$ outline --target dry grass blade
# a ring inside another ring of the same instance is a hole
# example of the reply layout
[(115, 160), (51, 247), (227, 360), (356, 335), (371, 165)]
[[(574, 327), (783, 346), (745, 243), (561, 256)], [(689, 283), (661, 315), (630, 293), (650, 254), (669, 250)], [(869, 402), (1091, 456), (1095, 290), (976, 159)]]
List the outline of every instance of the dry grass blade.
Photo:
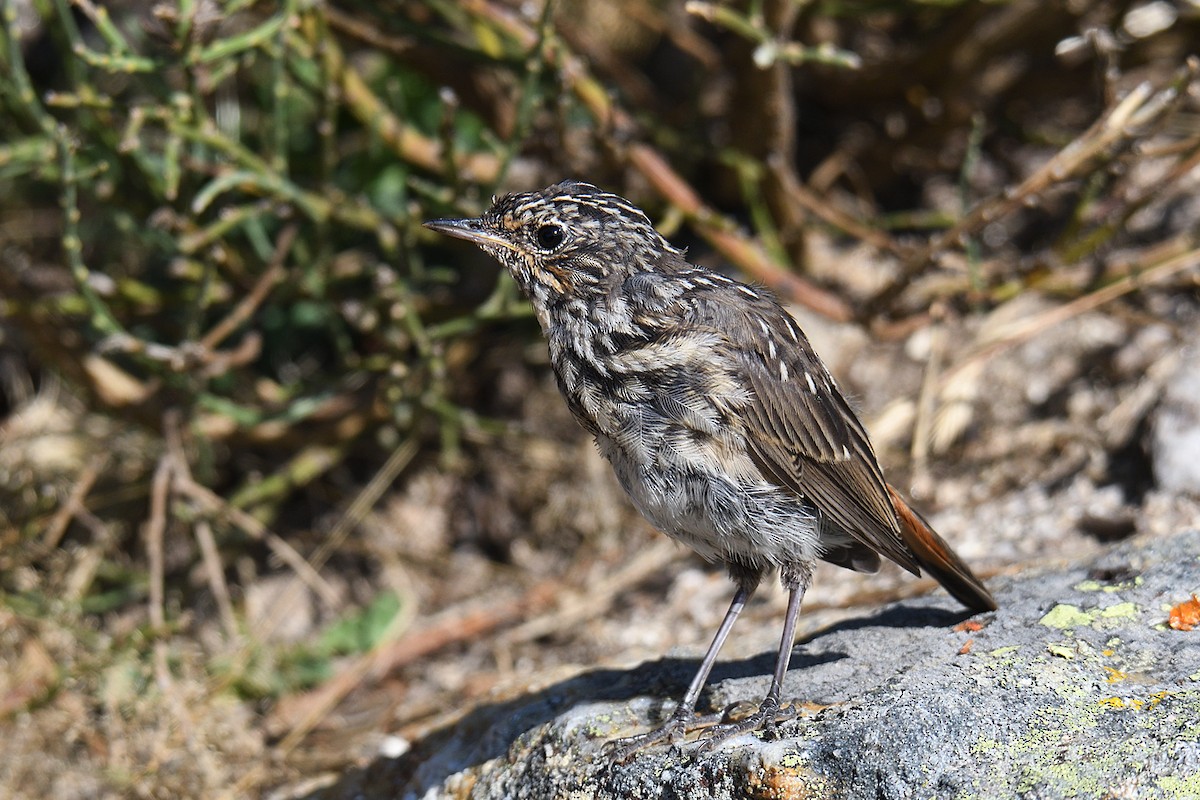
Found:
[(226, 519), (243, 530), (247, 535), (264, 542), (281, 561), (285, 564), (330, 607), (335, 607), (339, 597), (338, 593), (291, 545), (269, 530), (259, 521), (245, 512), (232, 506), (213, 491), (198, 483), (188, 475), (176, 473), (175, 488), (176, 492), (195, 501), (205, 511)]
[[(1200, 249), (1192, 248), (1168, 257), (1156, 264), (1149, 265), (1139, 264), (1130, 268), (1130, 274), (1104, 287), (1069, 302), (1013, 324), (1009, 331), (998, 333), (997, 338), (946, 371), (939, 380), (939, 389), (946, 387), (962, 372), (973, 368), (977, 362), (988, 360), (1005, 351), (1026, 341), (1052, 327), (1076, 316), (1099, 307), (1135, 290), (1153, 285), (1200, 264)], [(1190, 240), (1180, 240), (1175, 243), (1177, 251), (1180, 245), (1191, 245)]]
[(231, 309), (227, 316), (215, 325), (201, 338), (199, 344), (206, 351), (213, 351), (230, 335), (250, 319), (275, 285), (286, 277), (284, 264), (297, 236), (299, 228), (293, 224), (283, 228), (279, 235), (267, 268), (247, 295)]
[(48, 552), (57, 547), (72, 520), (85, 510), (83, 502), (94, 485), (109, 459), (107, 454), (96, 454), (82, 469), (72, 488), (71, 493), (51, 519), (43, 536), (41, 545), (43, 552)]
[(944, 332), (940, 326), (934, 324), (931, 334), (930, 352), (926, 363), (916, 410), (916, 418), (913, 431), (911, 452), (915, 469), (920, 472), (926, 469), (930, 446), (933, 442), (933, 429), (936, 423), (936, 408), (938, 379), (943, 368), (945, 351), (944, 342)]
[(874, 227), (844, 211), (827, 198), (818, 195), (802, 184), (790, 170), (778, 168), (770, 162), (767, 166), (779, 174), (782, 180), (784, 189), (790, 199), (814, 217), (823, 221), (829, 225), (882, 251), (903, 257), (910, 255), (911, 248), (903, 245), (884, 231)]
[(205, 572), (226, 636), (231, 640), (239, 639), (239, 633), (236, 616), (224, 574), (220, 553), (210, 523), (205, 520), (198, 520), (194, 526), (194, 532), (201, 554)]
[[(153, 663), (155, 679), (158, 689), (163, 695), (184, 735), (184, 743), (194, 742), (193, 726), (179, 694), (175, 690), (169, 660), (164, 599), (164, 540), (167, 524), (167, 514), (173, 474), (175, 470), (175, 454), (168, 450), (161, 455), (152, 480), (150, 514), (145, 526), (145, 536), (149, 566), (148, 614), (150, 625), (155, 635), (153, 650)], [(178, 414), (169, 411), (164, 417), (164, 427), (167, 431), (178, 425)]]
[(160, 457), (153, 476), (151, 487), (149, 517), (144, 526), (144, 535), (149, 571), (148, 604), (148, 617), (152, 629), (159, 635), (165, 632), (164, 593), (164, 537), (167, 524), (167, 509), (172, 475), (174, 470), (174, 454), (165, 451)]
[[(226, 581), (220, 555), (211, 526), (207, 520), (201, 519), (195, 522), (193, 528), (210, 588), (227, 636), (234, 641), (238, 636), (236, 617)], [(179, 478), (192, 479), (177, 420), (168, 417), (164, 432), (167, 453), (173, 460), (175, 484), (179, 484)]]

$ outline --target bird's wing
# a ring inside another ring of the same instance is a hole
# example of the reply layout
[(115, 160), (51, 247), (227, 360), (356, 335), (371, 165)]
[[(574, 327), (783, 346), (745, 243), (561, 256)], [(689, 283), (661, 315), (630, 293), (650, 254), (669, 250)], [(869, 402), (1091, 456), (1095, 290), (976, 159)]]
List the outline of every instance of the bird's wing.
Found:
[(880, 468), (864, 428), (796, 323), (773, 298), (755, 289), (736, 284), (742, 303), (712, 302), (697, 294), (693, 307), (694, 321), (720, 330), (738, 355), (734, 367), (753, 392), (753, 400), (740, 412), (750, 452), (764, 473), (812, 504), (827, 518), (857, 542), (918, 574), (918, 564), (901, 539), (897, 518)]

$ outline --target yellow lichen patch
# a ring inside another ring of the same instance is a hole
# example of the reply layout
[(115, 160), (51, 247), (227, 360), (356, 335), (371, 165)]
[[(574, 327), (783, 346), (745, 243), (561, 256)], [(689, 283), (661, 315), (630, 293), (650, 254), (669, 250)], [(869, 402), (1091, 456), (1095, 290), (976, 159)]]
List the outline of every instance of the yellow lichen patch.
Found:
[(1129, 675), (1121, 670), (1106, 666), (1104, 668), (1109, 674), (1106, 680), (1110, 684), (1120, 682), (1128, 679)]
[(1077, 627), (1090, 626), (1093, 621), (1093, 616), (1076, 606), (1068, 604), (1058, 604), (1039, 620), (1040, 624), (1049, 627), (1060, 629), (1065, 629)]
[(1104, 619), (1123, 619), (1136, 617), (1139, 610), (1137, 604), (1130, 602), (1124, 602), (1115, 604), (1105, 608), (1100, 612), (1100, 617)]
[(1111, 627), (1122, 621), (1134, 618), (1138, 615), (1140, 610), (1136, 603), (1122, 602), (1100, 609), (1084, 610), (1077, 606), (1069, 604), (1058, 604), (1043, 616), (1039, 622), (1048, 627), (1064, 630), (1079, 627), (1094, 627), (1099, 620), (1105, 622), (1101, 627)]
[(1149, 710), (1174, 693), (1164, 690), (1155, 693), (1146, 699), (1113, 697), (1105, 698), (1098, 702), (1103, 707), (1118, 710)]
[(1067, 660), (1073, 659), (1076, 654), (1075, 648), (1067, 643), (1051, 643), (1046, 647), (1051, 654)]
[(1099, 581), (1091, 579), (1082, 581), (1073, 587), (1075, 590), (1083, 592), (1097, 592), (1114, 593), (1142, 585), (1143, 579), (1140, 575), (1132, 580), (1123, 581), (1116, 583), (1103, 583)]

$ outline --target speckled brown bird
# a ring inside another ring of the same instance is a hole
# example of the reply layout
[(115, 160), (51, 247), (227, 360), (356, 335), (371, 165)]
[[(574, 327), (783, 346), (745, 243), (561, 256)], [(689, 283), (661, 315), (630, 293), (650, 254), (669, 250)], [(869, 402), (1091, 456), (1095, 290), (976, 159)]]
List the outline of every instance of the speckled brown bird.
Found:
[(573, 415), (591, 434), (635, 506), (656, 527), (727, 570), (736, 587), (734, 599), (683, 700), (660, 730), (619, 743), (618, 758), (653, 743), (682, 738), (718, 653), (738, 615), (765, 575), (776, 570), (790, 597), (771, 687), (756, 714), (710, 733), (710, 742), (774, 723), (780, 715), (780, 698), (801, 601), (819, 559), (860, 572), (875, 572), (883, 555), (916, 575), (925, 569), (965, 606), (978, 612), (997, 608), (982, 582), (885, 480), (865, 430), (798, 325), (769, 292), (692, 265), (657, 232), (645, 214), (627, 200), (586, 183), (565, 180), (540, 191), (505, 195), (478, 219), (438, 219), (425, 224), (433, 230), (473, 242), (505, 265), (531, 303), (546, 337), (558, 385)]

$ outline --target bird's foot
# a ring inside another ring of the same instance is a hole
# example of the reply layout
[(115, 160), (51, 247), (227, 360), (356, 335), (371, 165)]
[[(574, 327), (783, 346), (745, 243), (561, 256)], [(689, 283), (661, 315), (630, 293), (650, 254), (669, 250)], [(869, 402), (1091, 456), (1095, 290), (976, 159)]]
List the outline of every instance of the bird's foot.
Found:
[(612, 762), (619, 763), (627, 760), (638, 752), (663, 743), (672, 746), (682, 744), (686, 736), (690, 731), (712, 727), (719, 724), (724, 717), (723, 713), (704, 715), (697, 715), (676, 713), (662, 726), (645, 734), (613, 740), (605, 744), (604, 749), (605, 754)]
[(759, 707), (756, 711), (741, 719), (731, 719), (730, 711), (735, 711), (737, 706), (730, 707), (723, 716), (722, 722), (711, 727), (697, 743), (697, 752), (705, 753), (711, 752), (728, 740), (744, 734), (756, 732), (761, 730), (768, 739), (778, 738), (777, 723), (796, 718), (799, 712), (793, 704), (785, 708), (780, 708), (778, 701), (768, 698)]
[(671, 746), (682, 745), (688, 733), (701, 729), (700, 737), (688, 746), (694, 745), (694, 752), (703, 753), (711, 752), (728, 740), (744, 734), (762, 731), (767, 739), (778, 739), (777, 723), (797, 718), (799, 711), (793, 704), (781, 709), (777, 701), (766, 700), (752, 713), (745, 716), (740, 715), (746, 704), (737, 703), (718, 713), (694, 716), (674, 715), (662, 726), (645, 734), (610, 741), (604, 745), (605, 755), (614, 763), (622, 763), (637, 753), (660, 744)]

